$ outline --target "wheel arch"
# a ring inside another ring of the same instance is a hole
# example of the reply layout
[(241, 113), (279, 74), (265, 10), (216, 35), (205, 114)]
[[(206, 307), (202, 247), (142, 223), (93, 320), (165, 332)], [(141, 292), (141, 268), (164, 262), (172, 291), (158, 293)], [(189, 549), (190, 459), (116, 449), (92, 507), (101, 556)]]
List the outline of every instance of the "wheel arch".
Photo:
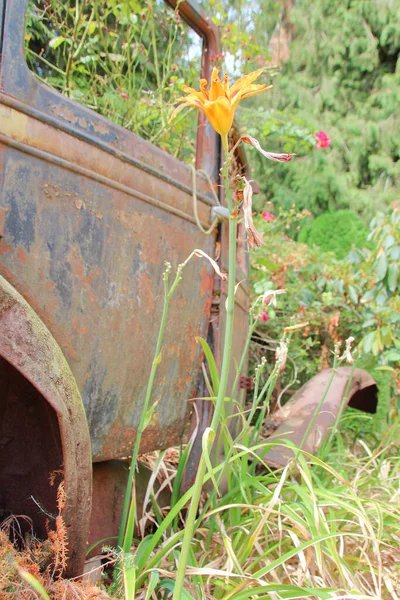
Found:
[(40, 318), (20, 294), (0, 275), (0, 357), (10, 365), (34, 387), (53, 410), (56, 416), (60, 434), (64, 482), (66, 501), (62, 514), (67, 530), (69, 553), (67, 571), (68, 575), (77, 575), (82, 573), (90, 518), (92, 493), (92, 468), (90, 438), (84, 407), (76, 382), (68, 364), (58, 344)]

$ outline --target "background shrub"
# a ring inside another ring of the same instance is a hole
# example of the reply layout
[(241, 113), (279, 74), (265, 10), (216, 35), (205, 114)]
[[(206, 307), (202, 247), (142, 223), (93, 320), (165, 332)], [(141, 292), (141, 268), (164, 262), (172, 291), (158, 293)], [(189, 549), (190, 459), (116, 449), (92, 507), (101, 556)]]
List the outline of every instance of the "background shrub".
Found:
[(341, 210), (334, 212), (330, 212), (320, 215), (310, 224), (303, 227), (299, 235), (299, 241), (310, 246), (317, 246), (324, 252), (333, 251), (338, 259), (344, 258), (354, 246), (361, 249), (368, 245), (367, 240), (369, 231), (360, 218), (356, 213), (350, 210)]

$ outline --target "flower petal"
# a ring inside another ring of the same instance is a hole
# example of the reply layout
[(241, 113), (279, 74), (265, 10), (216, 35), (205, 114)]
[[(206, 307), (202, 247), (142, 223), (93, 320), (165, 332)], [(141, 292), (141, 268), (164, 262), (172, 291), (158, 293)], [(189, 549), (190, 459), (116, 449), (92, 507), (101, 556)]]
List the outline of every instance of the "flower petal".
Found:
[(259, 85), (252, 85), (238, 92), (232, 100), (232, 104), (235, 108), (242, 99), (250, 97), (258, 94), (264, 91), (272, 88), (274, 86), (268, 86), (264, 84)]
[(245, 87), (247, 87), (261, 75), (265, 68), (261, 68), (240, 78), (231, 86), (230, 91), (230, 96), (231, 98), (236, 95), (239, 91)]
[(190, 87), (186, 85), (182, 85), (182, 90), (186, 93), (194, 96), (200, 100), (202, 103), (204, 100), (204, 94), (200, 91), (195, 90), (195, 89)]
[(225, 97), (225, 91), (218, 74), (218, 69), (214, 67), (212, 72), (212, 76), (210, 92), (210, 101), (214, 101), (218, 99), (220, 97)]
[(229, 131), (232, 126), (234, 114), (234, 109), (228, 99), (223, 96), (214, 101), (205, 101), (203, 108), (203, 110), (212, 126), (221, 136), (225, 136)]
[(208, 83), (206, 79), (200, 79), (200, 92), (203, 94), (204, 98), (208, 100), (209, 98), (209, 93), (207, 89), (207, 83)]
[(187, 106), (191, 106), (190, 105), (188, 102), (184, 102), (176, 107), (175, 108), (172, 113), (168, 121), (168, 123), (172, 122), (179, 113)]
[(283, 154), (271, 153), (264, 150), (262, 148), (257, 140), (251, 136), (247, 134), (244, 135), (239, 139), (243, 142), (253, 146), (262, 154), (267, 158), (274, 161), (281, 162), (288, 162), (292, 160), (293, 156), (292, 154)]
[(247, 239), (248, 245), (252, 248), (262, 245), (266, 245), (261, 235), (257, 230), (254, 225), (252, 214), (252, 199), (253, 191), (250, 182), (243, 176), (244, 185), (243, 196), (243, 209), (244, 223), (247, 234)]
[(229, 98), (229, 87), (228, 78), (228, 74), (226, 71), (224, 74), (223, 86), (226, 97)]
[(179, 98), (178, 101), (183, 101), (182, 104), (178, 105), (174, 110), (171, 115), (168, 122), (169, 124), (177, 115), (182, 109), (188, 106), (190, 106), (198, 108), (203, 111), (203, 106), (201, 101), (195, 97), (193, 96), (189, 96), (187, 97)]

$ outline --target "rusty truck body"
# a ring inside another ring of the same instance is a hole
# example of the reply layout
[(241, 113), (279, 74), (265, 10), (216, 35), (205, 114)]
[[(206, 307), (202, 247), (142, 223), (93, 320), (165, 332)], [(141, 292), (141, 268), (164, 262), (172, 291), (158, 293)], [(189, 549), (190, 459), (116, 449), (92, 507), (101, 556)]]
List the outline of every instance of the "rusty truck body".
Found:
[[(197, 247), (213, 257), (217, 233), (206, 237), (195, 223), (192, 204), (192, 172), (187, 166), (144, 140), (38, 81), (27, 67), (24, 56), (25, 0), (1, 1), (0, 128), (0, 368), (1, 395), (0, 414), (0, 510), (32, 517), (36, 531), (43, 534), (47, 517), (56, 511), (56, 486), (49, 486), (49, 474), (63, 471), (67, 503), (64, 513), (70, 540), (70, 573), (80, 571), (89, 534), (93, 483), (95, 489), (93, 514), (109, 505), (110, 520), (115, 519), (114, 495), (123, 493), (119, 463), (129, 455), (134, 441), (161, 316), (163, 287), (162, 275), (166, 259), (175, 267)], [(215, 293), (213, 271), (207, 261), (196, 259), (188, 264), (169, 315), (162, 360), (153, 393), (158, 406), (143, 437), (141, 452), (177, 445), (188, 422), (188, 399), (197, 395), (201, 371), (200, 348), (194, 336), (206, 337), (212, 317), (218, 352), (219, 302), (223, 302), (224, 288)], [(182, 2), (179, 7), (182, 16), (203, 39), (202, 76), (210, 73), (210, 54), (218, 51), (218, 32), (195, 2)], [(200, 117), (196, 162), (217, 182), (220, 161), (219, 138), (206, 121)], [(205, 177), (197, 177), (199, 219), (208, 227), (213, 198)], [(242, 345), (247, 323), (247, 290), (243, 283), (237, 296), (238, 326), (234, 337), (237, 348)], [(226, 260), (225, 233), (221, 233), (221, 263)], [(246, 271), (246, 258), (241, 254), (242, 271)], [(239, 281), (246, 278), (246, 272), (238, 272)], [(109, 532), (97, 530), (91, 536)]]
[[(197, 247), (213, 257), (218, 239), (220, 265), (227, 270), (227, 233), (224, 225), (207, 237), (198, 229), (192, 210), (192, 171), (180, 161), (96, 113), (68, 99), (36, 79), (25, 63), (24, 40), (27, 0), (0, 0), (0, 461), (0, 520), (11, 513), (29, 516), (38, 535), (46, 534), (46, 521), (57, 513), (57, 484), (63, 479), (67, 501), (63, 511), (69, 539), (69, 573), (81, 573), (87, 544), (116, 533), (127, 471), (126, 460), (133, 446), (156, 341), (162, 306), (164, 261), (177, 266)], [(201, 374), (201, 350), (194, 337), (211, 337), (218, 361), (221, 344), (220, 331), (223, 327), (224, 283), (216, 279), (209, 263), (197, 258), (188, 264), (169, 314), (162, 358), (153, 392), (157, 407), (142, 440), (141, 452), (164, 448), (179, 443), (189, 422), (188, 399), (198, 396)], [(210, 75), (210, 56), (219, 52), (218, 32), (195, 0), (178, 3), (181, 15), (203, 40), (202, 77)], [(248, 290), (245, 283), (248, 269), (244, 244), (239, 245), (233, 355), (238, 360), (247, 335)], [(217, 184), (220, 164), (219, 138), (201, 115), (198, 130), (196, 162)], [(209, 226), (213, 197), (206, 179), (197, 175), (198, 214), (203, 226)], [(200, 430), (208, 425), (210, 402), (200, 410)], [(305, 427), (308, 413), (302, 409), (296, 428)], [(341, 402), (335, 402), (333, 410), (338, 411)]]

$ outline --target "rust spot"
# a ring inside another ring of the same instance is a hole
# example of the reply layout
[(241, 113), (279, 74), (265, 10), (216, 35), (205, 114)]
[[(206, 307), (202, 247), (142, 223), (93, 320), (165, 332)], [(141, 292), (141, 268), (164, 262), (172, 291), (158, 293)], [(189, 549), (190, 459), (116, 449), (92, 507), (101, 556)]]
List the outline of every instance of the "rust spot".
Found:
[(17, 257), (19, 261), (25, 264), (28, 263), (29, 259), (29, 256), (22, 246), (19, 246), (17, 250)]
[(83, 129), (87, 129), (87, 122), (85, 118), (81, 117), (78, 120), (78, 122), (79, 126), (83, 128)]
[(94, 131), (100, 134), (107, 134), (109, 133), (109, 129), (105, 124), (97, 122), (98, 123), (92, 124)]
[(13, 247), (11, 245), (1, 244), (0, 245), (0, 255), (5, 254), (13, 250)]
[(103, 219), (103, 214), (94, 210), (95, 209), (90, 209), (90, 211), (88, 211), (98, 219), (101, 220)]
[[(96, 456), (96, 461), (101, 461), (119, 458), (125, 458), (131, 456), (136, 436), (136, 429), (132, 427), (124, 427), (121, 423), (115, 422), (109, 430), (101, 451)], [(173, 425), (163, 427), (163, 428), (149, 426), (144, 432), (142, 438), (140, 448), (140, 453), (145, 453), (157, 449), (167, 448), (175, 445), (179, 443), (181, 439), (180, 431), (182, 431), (185, 422), (187, 422), (187, 414), (181, 419), (177, 420)]]
[(77, 119), (75, 113), (71, 110), (64, 106), (59, 106), (54, 104), (50, 104), (50, 109), (52, 113), (56, 116), (60, 117), (66, 121), (72, 124), (75, 124)]
[(200, 276), (201, 280), (200, 293), (201, 297), (204, 297), (204, 295), (211, 292), (213, 284), (213, 275), (208, 272), (206, 267), (204, 265), (201, 270)]
[(79, 210), (84, 209), (86, 209), (86, 206), (84, 201), (76, 199), (74, 202), (74, 206)]
[[(41, 309), (36, 297), (32, 295), (27, 287), (22, 285), (19, 285), (13, 273), (3, 265), (0, 264), (0, 271), (8, 282), (19, 292), (37, 315), (50, 330), (65, 354), (78, 362), (79, 357), (71, 342), (68, 338), (65, 331), (60, 327), (55, 318), (52, 318), (49, 308), (45, 311)], [(45, 287), (46, 282), (42, 283)]]

